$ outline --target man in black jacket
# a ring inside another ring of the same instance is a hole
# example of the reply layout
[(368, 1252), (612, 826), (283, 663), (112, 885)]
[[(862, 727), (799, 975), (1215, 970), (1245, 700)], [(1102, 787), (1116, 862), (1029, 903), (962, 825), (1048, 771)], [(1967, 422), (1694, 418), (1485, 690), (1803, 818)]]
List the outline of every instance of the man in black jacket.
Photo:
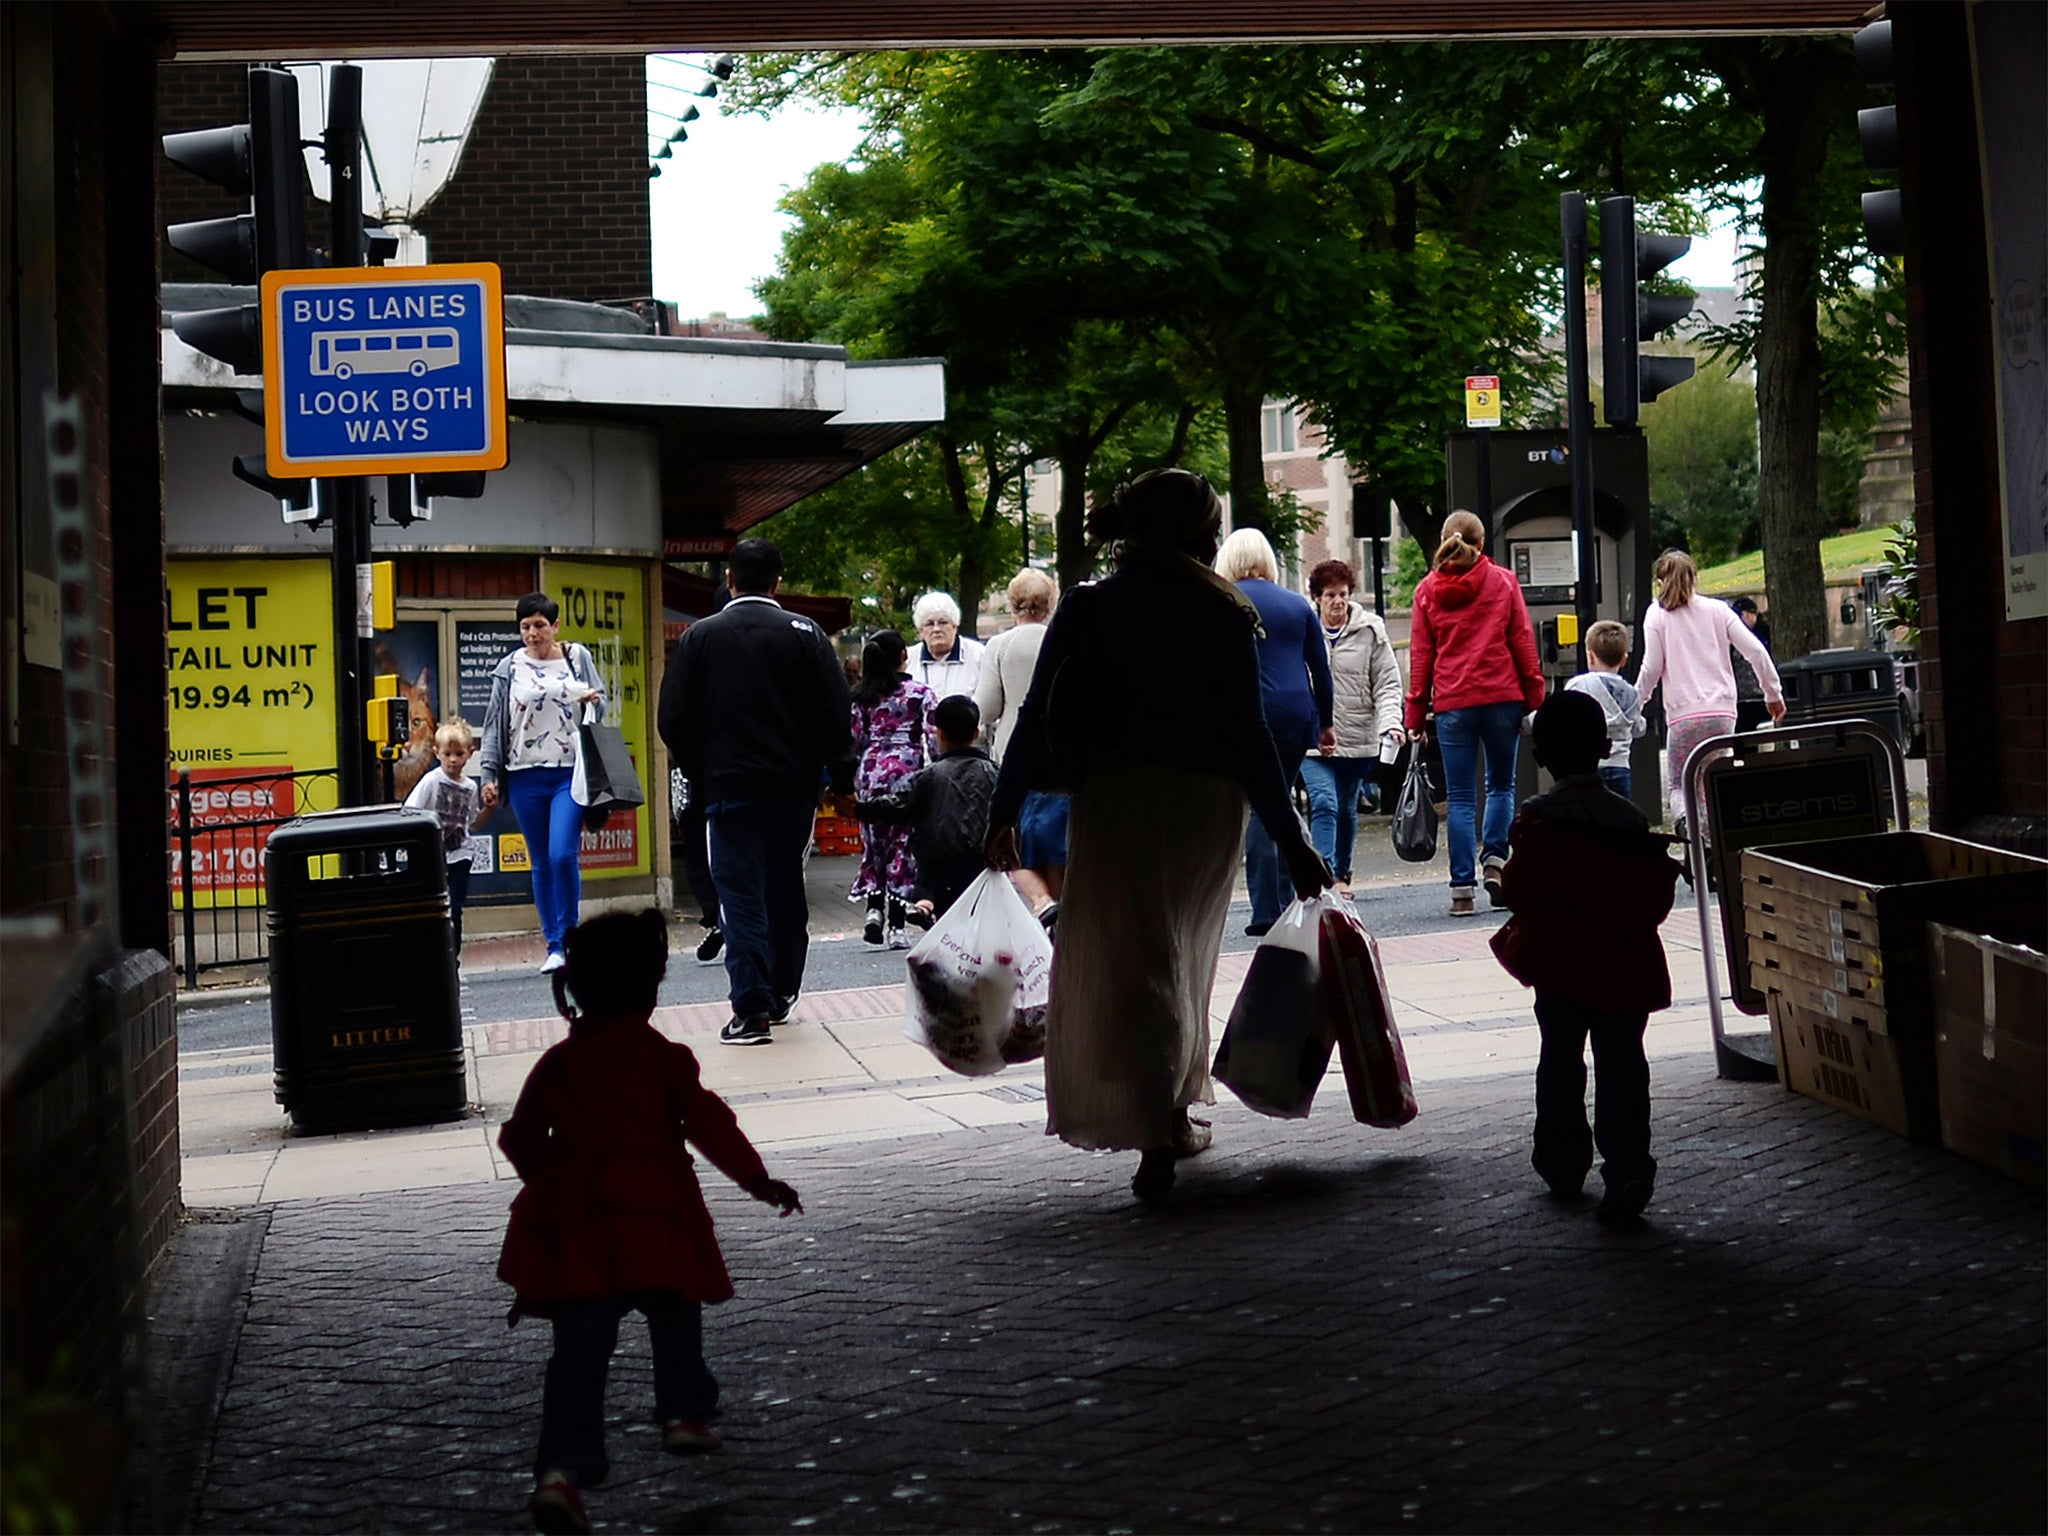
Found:
[(684, 631), (669, 660), (657, 712), (660, 735), (704, 807), (711, 871), (719, 896), (733, 1018), (720, 1035), (724, 1044), (770, 1044), (769, 1025), (786, 1020), (800, 990), (808, 946), (808, 912), (802, 863), (821, 784), (828, 776), (835, 791), (850, 793), (855, 765), (848, 684), (823, 630), (775, 601), (783, 560), (773, 543), (752, 537), (736, 544), (729, 561), (730, 604)]

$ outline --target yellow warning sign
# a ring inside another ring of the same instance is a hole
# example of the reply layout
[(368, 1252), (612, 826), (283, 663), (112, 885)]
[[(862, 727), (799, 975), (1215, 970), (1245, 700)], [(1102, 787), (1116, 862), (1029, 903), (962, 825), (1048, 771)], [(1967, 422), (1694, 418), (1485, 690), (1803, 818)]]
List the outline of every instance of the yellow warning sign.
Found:
[(1466, 376), (1465, 383), (1466, 422), (1468, 428), (1497, 428), (1501, 423), (1499, 378), (1495, 376)]

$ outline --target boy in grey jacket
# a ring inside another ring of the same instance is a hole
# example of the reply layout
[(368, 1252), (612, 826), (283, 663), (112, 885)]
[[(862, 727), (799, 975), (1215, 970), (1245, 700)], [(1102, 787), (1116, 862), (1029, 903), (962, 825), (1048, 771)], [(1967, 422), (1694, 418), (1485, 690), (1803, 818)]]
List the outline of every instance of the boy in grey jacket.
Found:
[(896, 793), (858, 802), (858, 815), (868, 821), (912, 824), (912, 849), (916, 859), (920, 900), (911, 914), (922, 909), (928, 919), (943, 913), (985, 867), (984, 845), (998, 772), (988, 753), (978, 746), (980, 711), (973, 700), (956, 694), (941, 701), (932, 713), (941, 753), (930, 765), (912, 775)]

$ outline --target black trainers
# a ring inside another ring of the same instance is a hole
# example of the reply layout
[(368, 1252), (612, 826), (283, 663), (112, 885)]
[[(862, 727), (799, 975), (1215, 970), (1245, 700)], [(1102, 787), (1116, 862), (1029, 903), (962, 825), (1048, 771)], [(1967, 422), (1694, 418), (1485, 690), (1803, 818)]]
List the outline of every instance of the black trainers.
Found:
[(716, 963), (724, 946), (724, 940), (721, 929), (715, 924), (708, 925), (708, 930), (696, 951), (697, 963), (707, 965)]
[(1607, 1187), (1594, 1215), (1601, 1221), (1619, 1224), (1632, 1223), (1640, 1219), (1653, 1193), (1653, 1182), (1648, 1179), (1638, 1179)]
[(879, 912), (871, 911), (864, 925), (863, 936), (866, 947), (876, 950), (883, 949), (885, 944), (883, 923)]
[(772, 1043), (769, 1022), (762, 1018), (743, 1019), (735, 1017), (722, 1029), (719, 1039), (722, 1044), (734, 1046), (747, 1046), (766, 1045)]
[(800, 994), (793, 993), (785, 997), (778, 998), (776, 1006), (769, 1016), (768, 1022), (771, 1026), (789, 1024), (794, 1006)]

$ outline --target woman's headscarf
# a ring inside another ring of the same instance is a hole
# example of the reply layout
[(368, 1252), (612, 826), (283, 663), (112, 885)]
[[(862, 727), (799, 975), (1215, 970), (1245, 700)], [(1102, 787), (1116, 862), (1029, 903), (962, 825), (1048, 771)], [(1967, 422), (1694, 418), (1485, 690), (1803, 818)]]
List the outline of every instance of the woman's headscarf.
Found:
[(1154, 469), (1121, 486), (1110, 500), (1097, 502), (1088, 515), (1087, 528), (1092, 541), (1120, 546), (1119, 561), (1135, 556), (1164, 558), (1212, 590), (1225, 597), (1263, 634), (1256, 609), (1236, 586), (1220, 577), (1205, 562), (1214, 547), (1222, 516), (1222, 503), (1205, 477), (1180, 468)]

